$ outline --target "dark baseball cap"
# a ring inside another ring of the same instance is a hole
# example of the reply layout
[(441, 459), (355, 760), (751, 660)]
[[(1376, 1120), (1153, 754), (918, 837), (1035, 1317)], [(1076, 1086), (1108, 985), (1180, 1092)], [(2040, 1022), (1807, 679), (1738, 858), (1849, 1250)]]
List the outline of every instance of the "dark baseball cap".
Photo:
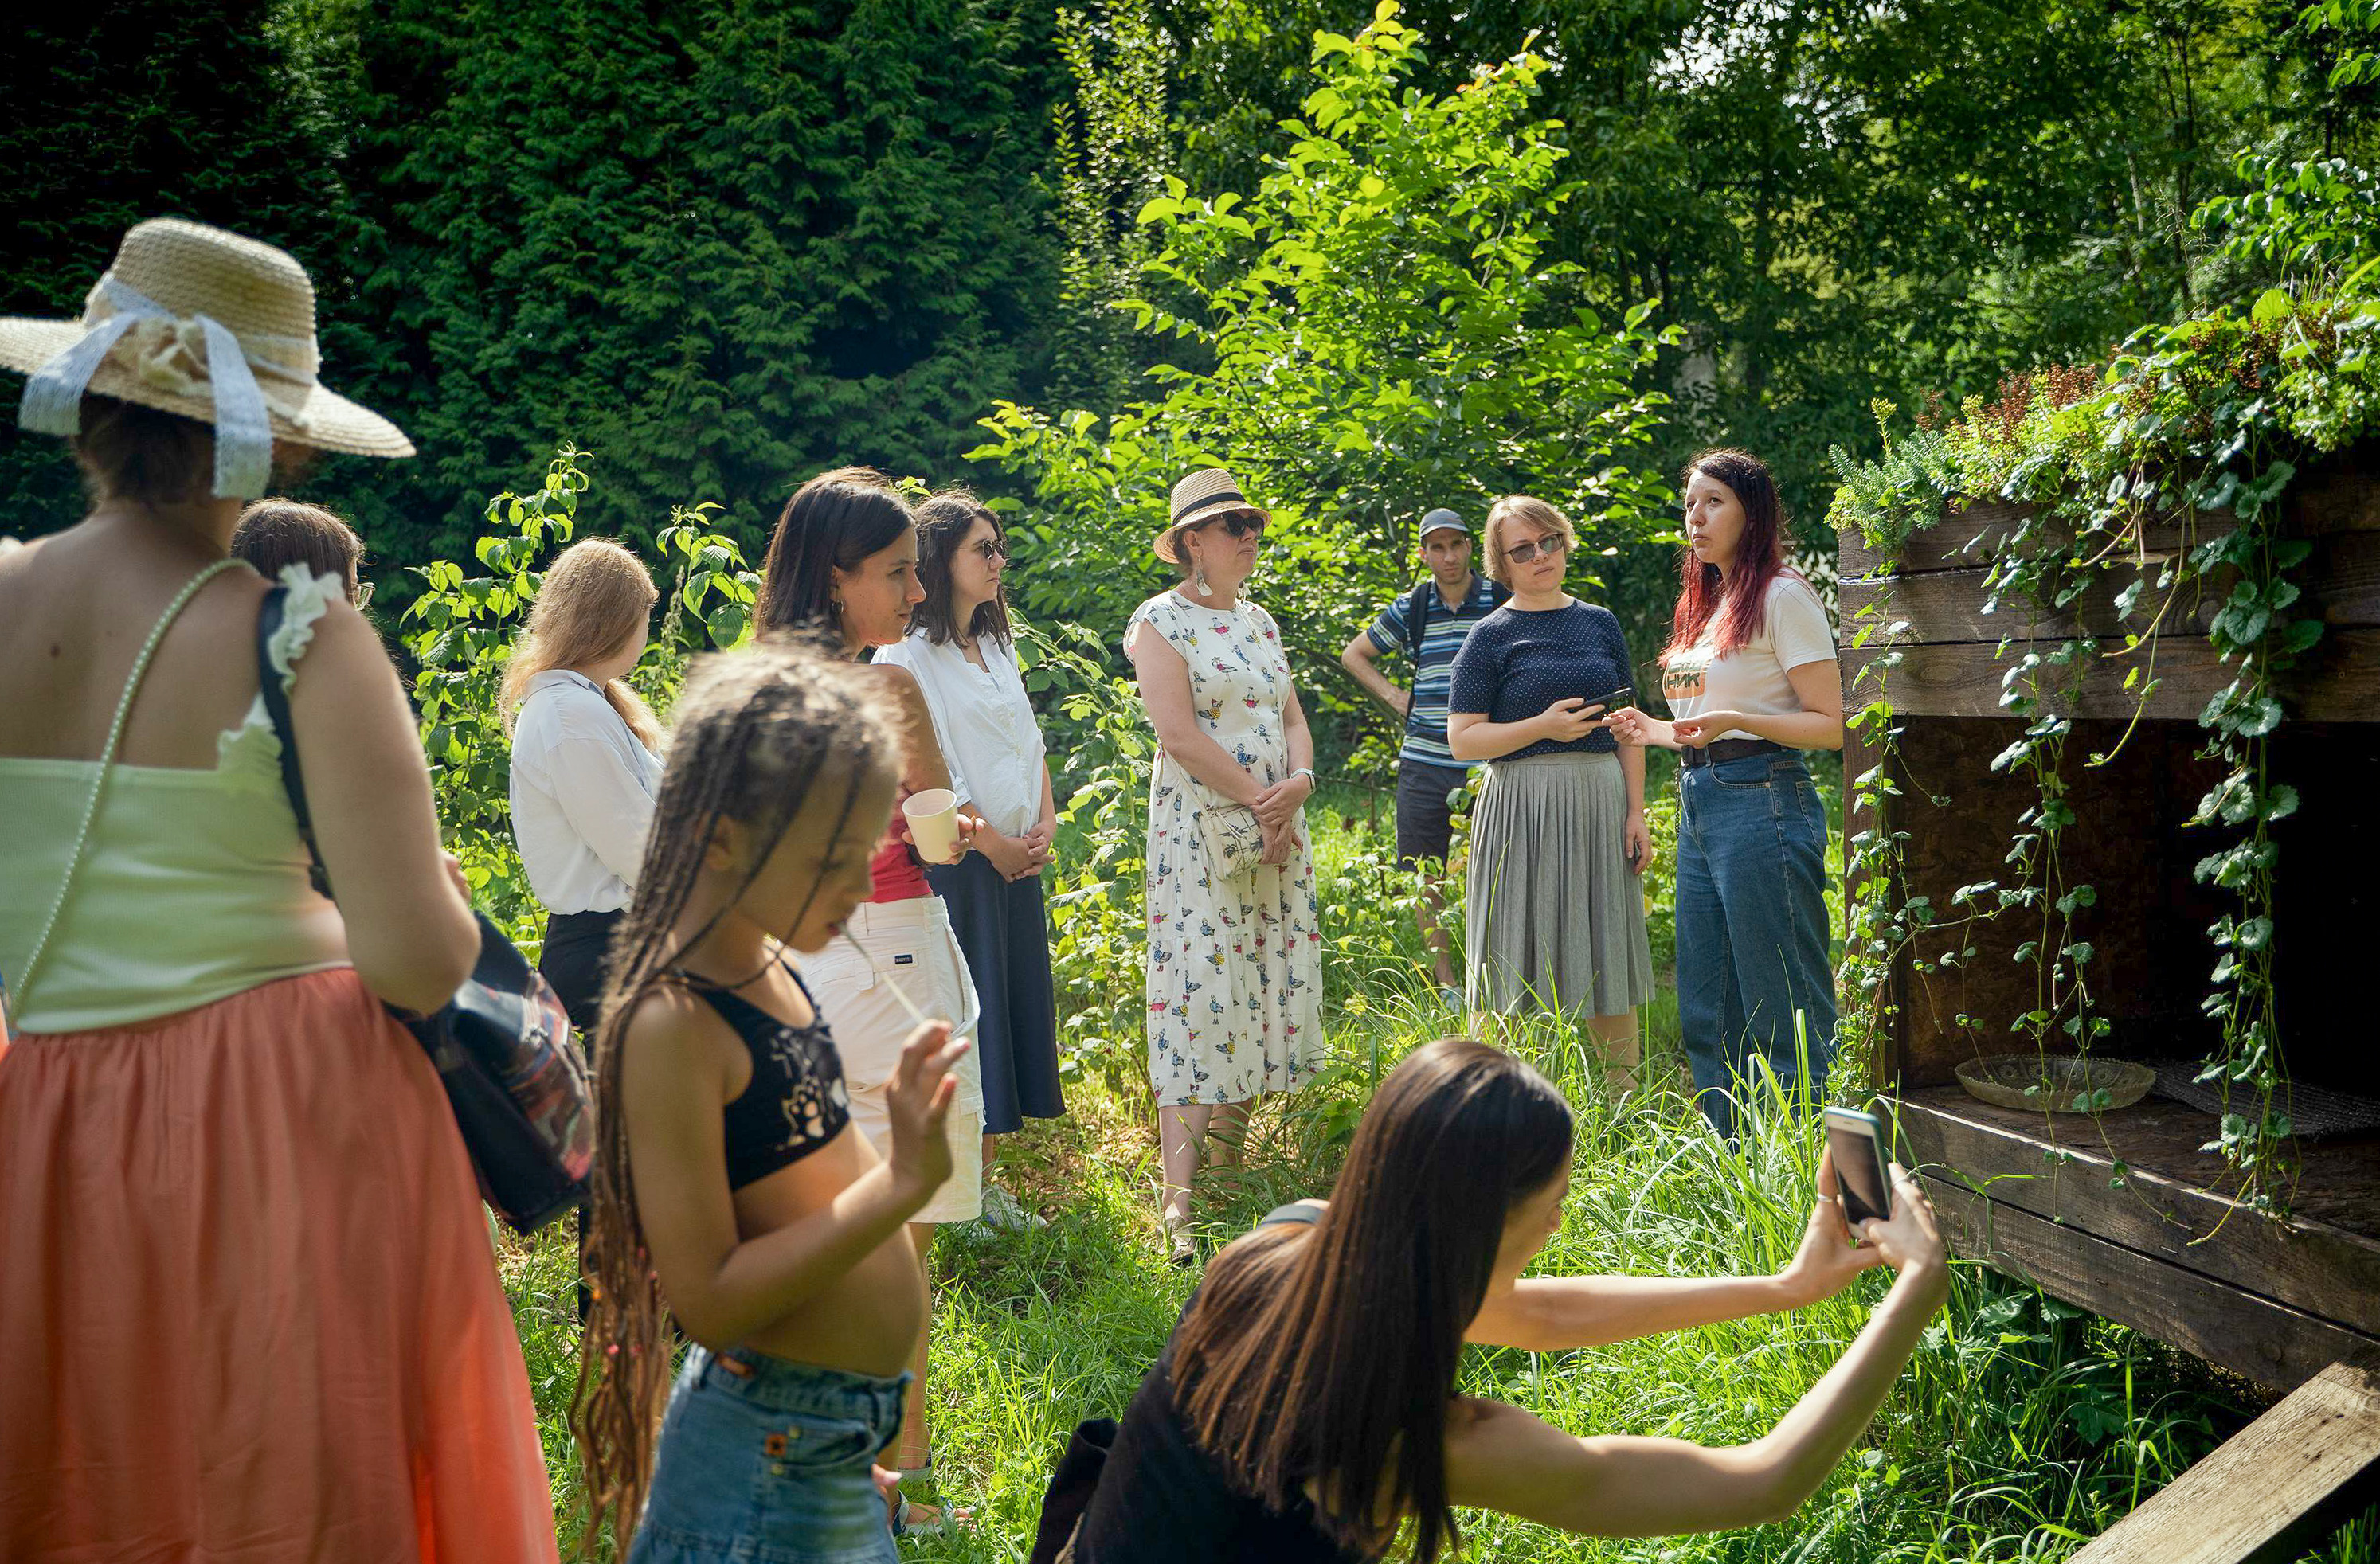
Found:
[(1451, 509), (1441, 507), (1434, 509), (1426, 514), (1420, 522), (1419, 536), (1425, 538), (1436, 531), (1451, 528), (1468, 532), (1467, 525), (1457, 513)]

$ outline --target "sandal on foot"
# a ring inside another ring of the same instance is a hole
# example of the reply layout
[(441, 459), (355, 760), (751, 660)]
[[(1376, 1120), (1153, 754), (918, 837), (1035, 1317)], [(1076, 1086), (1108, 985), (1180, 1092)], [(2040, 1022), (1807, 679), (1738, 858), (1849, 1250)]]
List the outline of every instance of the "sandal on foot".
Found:
[(972, 1519), (972, 1511), (961, 1509), (945, 1509), (933, 1504), (912, 1500), (905, 1493), (894, 1507), (891, 1520), (891, 1532), (895, 1539), (913, 1537), (941, 1537), (961, 1528)]

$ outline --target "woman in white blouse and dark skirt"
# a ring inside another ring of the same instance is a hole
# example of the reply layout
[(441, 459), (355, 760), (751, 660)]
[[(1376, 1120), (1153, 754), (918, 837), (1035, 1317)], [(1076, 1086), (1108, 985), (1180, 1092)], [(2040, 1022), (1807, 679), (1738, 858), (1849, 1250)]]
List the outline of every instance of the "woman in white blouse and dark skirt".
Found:
[(516, 839), (531, 888), (549, 914), (540, 966), (580, 1030), (591, 1034), (599, 1019), (609, 937), (626, 906), (643, 851), (662, 770), (658, 725), (650, 709), (624, 680), (644, 651), (657, 590), (640, 560), (616, 543), (589, 538), (569, 546), (546, 572), (527, 628), (506, 668), (501, 702), (512, 732), (510, 797)]
[(976, 985), (981, 1010), (977, 1049), (981, 1069), (987, 1214), (1010, 1203), (990, 1182), (996, 1137), (1020, 1130), (1026, 1120), (1062, 1116), (1043, 875), (1050, 860), (1056, 812), (1042, 736), (1015, 661), (1002, 579), (1007, 558), (1004, 533), (991, 511), (961, 490), (934, 496), (917, 509), (922, 601), (915, 608), (907, 637), (873, 657), (909, 670), (925, 697), (960, 806), (984, 820), (972, 838), (975, 850), (950, 865), (927, 865), (928, 879), (943, 901)]

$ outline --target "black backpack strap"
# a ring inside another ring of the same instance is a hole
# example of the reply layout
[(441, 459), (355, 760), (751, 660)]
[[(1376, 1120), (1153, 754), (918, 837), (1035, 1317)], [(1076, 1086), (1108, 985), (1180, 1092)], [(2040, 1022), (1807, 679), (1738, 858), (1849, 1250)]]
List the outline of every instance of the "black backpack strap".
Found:
[(1426, 577), (1410, 590), (1404, 601), (1405, 612), (1406, 649), (1417, 677), (1426, 637), (1427, 608), (1434, 581)]
[(1491, 608), (1502, 606), (1512, 596), (1511, 588), (1501, 582), (1495, 581), (1491, 576), (1488, 581)]
[(260, 608), (255, 642), (256, 663), (261, 697), (278, 742), (283, 785), (298, 830), (312, 861), (309, 878), (316, 891), (327, 897), (333, 894), (312, 827), (287, 693), (270, 656), (270, 641), (284, 621), (287, 587), (276, 584), (270, 588)]

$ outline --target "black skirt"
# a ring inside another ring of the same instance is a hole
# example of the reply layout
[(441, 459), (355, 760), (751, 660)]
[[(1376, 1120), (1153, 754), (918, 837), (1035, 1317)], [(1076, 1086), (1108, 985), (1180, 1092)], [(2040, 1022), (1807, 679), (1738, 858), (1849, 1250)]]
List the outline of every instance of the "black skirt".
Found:
[(590, 1043), (600, 1020), (601, 1003), (607, 975), (609, 943), (614, 928), (625, 916), (625, 910), (571, 914), (549, 914), (539, 969), (562, 1000), (573, 1023)]
[(970, 852), (955, 865), (926, 867), (929, 883), (946, 904), (955, 935), (970, 969), (982, 1012), (976, 1048), (981, 1073), (985, 1134), (1001, 1134), (1020, 1130), (1026, 1118), (1056, 1118), (1065, 1112), (1058, 1073), (1053, 991), (1044, 892), (1039, 876), (1008, 882), (982, 854)]

